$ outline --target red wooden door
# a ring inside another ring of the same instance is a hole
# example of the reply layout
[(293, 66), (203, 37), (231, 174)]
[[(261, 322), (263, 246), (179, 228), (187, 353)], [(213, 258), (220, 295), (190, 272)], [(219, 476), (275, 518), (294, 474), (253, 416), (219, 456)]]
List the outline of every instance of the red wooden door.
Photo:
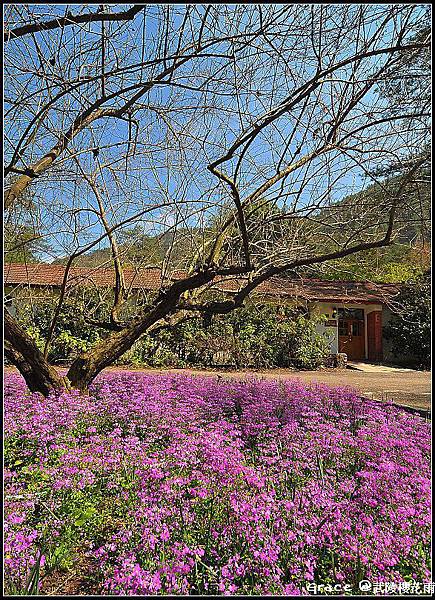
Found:
[(367, 315), (368, 350), (368, 360), (378, 361), (383, 361), (382, 334), (382, 311), (373, 311)]
[(339, 353), (346, 353), (349, 360), (363, 360), (365, 357), (365, 346), (364, 321), (356, 319), (345, 319), (339, 319)]

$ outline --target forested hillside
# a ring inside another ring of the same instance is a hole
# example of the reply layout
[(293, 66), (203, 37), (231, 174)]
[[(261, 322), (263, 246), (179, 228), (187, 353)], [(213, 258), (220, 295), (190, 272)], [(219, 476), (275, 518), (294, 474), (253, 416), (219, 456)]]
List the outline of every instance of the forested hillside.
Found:
[[(421, 174), (428, 181), (428, 186), (420, 186), (418, 199), (412, 196), (417, 192), (410, 189), (406, 190), (398, 218), (394, 241), (389, 247), (369, 250), (353, 256), (308, 269), (300, 274), (309, 277), (315, 277), (331, 280), (369, 280), (381, 282), (403, 282), (413, 279), (430, 267), (430, 171), (426, 167)], [(162, 266), (165, 261), (173, 268), (185, 269), (189, 267), (189, 259), (192, 255), (192, 245), (201, 245), (205, 238), (197, 231), (185, 228), (174, 231), (169, 230), (159, 235), (150, 235), (137, 227), (123, 233), (120, 237), (119, 250), (124, 266)], [(383, 199), (386, 189), (393, 190), (398, 177), (392, 176), (381, 184), (373, 184), (357, 194), (351, 195), (323, 210), (315, 218), (316, 227), (323, 223), (323, 230), (327, 231), (328, 221), (335, 218), (335, 214), (339, 211), (343, 221), (342, 238), (352, 235), (352, 212), (357, 204), (361, 207), (366, 207), (368, 213), (373, 213), (373, 206), (377, 206), (381, 215), (383, 210)], [(75, 264), (79, 266), (111, 265), (111, 249), (107, 247), (77, 258)], [(269, 221), (269, 232), (262, 231), (259, 237), (260, 250), (264, 253), (268, 252), (267, 242), (268, 238), (281, 236), (283, 240), (291, 236), (295, 223), (288, 224), (286, 230), (273, 230), (273, 215)], [(257, 223), (266, 221), (262, 218), (248, 220), (248, 226), (255, 228)], [(209, 225), (210, 234), (219, 224), (219, 218)], [(343, 207), (346, 203), (350, 206), (347, 216), (343, 217)], [(240, 242), (236, 235), (232, 241), (233, 249), (237, 247)], [(56, 259), (56, 263), (65, 263), (67, 259)], [(27, 256), (27, 261), (32, 262), (31, 257)], [(320, 243), (325, 244), (325, 236)]]

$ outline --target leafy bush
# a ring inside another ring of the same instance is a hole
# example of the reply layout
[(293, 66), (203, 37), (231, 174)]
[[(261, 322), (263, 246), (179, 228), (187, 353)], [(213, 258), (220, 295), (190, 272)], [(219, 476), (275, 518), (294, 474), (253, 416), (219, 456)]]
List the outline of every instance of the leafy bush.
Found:
[[(197, 317), (181, 322), (174, 327), (160, 330), (143, 336), (115, 363), (134, 366), (169, 367), (182, 367), (186, 366), (209, 367), (219, 365), (234, 366), (238, 368), (250, 368), (295, 367), (305, 369), (317, 368), (329, 353), (327, 340), (315, 330), (321, 317), (311, 316), (297, 308), (270, 304), (256, 305), (252, 303), (227, 315), (215, 316), (209, 320)], [(85, 310), (82, 300), (78, 297), (66, 299), (59, 314), (49, 354), (49, 360), (54, 363), (72, 359), (80, 353), (89, 349), (109, 334), (105, 331), (88, 324), (83, 317)], [(39, 346), (43, 348), (57, 300), (49, 296), (31, 304), (19, 303), (18, 318)], [(108, 314), (108, 304), (104, 310)]]
[[(55, 364), (60, 361), (71, 360), (83, 351), (87, 350), (97, 343), (107, 334), (98, 330), (94, 326), (87, 323), (84, 318), (84, 308), (83, 301), (77, 297), (69, 297), (63, 303), (54, 329), (54, 333), (48, 356), (49, 361)], [(26, 328), (26, 332), (35, 340), (38, 348), (43, 349), (47, 338), (50, 325), (56, 307), (57, 299), (50, 294), (46, 295), (30, 302), (22, 301), (16, 301), (17, 317), (20, 323)]]
[(423, 368), (430, 368), (431, 344), (431, 328), (430, 273), (428, 272), (416, 282), (404, 285), (396, 301), (402, 306), (400, 310), (384, 328), (384, 335), (387, 340), (391, 340), (393, 355), (397, 358), (409, 356), (408, 362)]
[(191, 366), (208, 367), (218, 365), (230, 365), (239, 368), (252, 368), (293, 367), (309, 369), (317, 368), (329, 353), (328, 341), (315, 330), (322, 317), (303, 315), (300, 310), (287, 306), (266, 305), (256, 306), (251, 304), (224, 316), (216, 316), (208, 322), (202, 318), (193, 318), (179, 324), (173, 328), (161, 330), (155, 334), (146, 335), (134, 345), (132, 349), (121, 358), (119, 364), (127, 362), (136, 366), (142, 364), (155, 367), (168, 366)]
[(159, 338), (157, 339), (148, 335), (144, 335), (141, 339), (134, 343), (130, 350), (123, 354), (116, 362), (117, 365), (130, 365), (134, 367), (150, 366), (159, 368), (170, 367), (181, 367), (186, 365), (180, 358), (177, 353), (170, 349), (169, 340), (164, 330), (159, 333)]

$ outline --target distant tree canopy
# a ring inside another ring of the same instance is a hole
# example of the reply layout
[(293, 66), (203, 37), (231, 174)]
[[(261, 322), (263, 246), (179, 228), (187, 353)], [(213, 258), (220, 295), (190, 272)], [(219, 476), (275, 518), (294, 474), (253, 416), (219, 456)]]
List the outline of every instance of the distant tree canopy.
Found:
[[(414, 279), (425, 272), (430, 267), (430, 251), (431, 191), (426, 167), (419, 172), (425, 184), (413, 187), (409, 185), (404, 192), (397, 210), (395, 234), (391, 244), (387, 247), (366, 250), (358, 254), (310, 268), (306, 272), (308, 276), (334, 280), (367, 280), (381, 282), (399, 283)], [(393, 190), (397, 188), (400, 177), (396, 175), (388, 178), (381, 184), (372, 185), (356, 195), (345, 198), (324, 212), (325, 230), (329, 219), (334, 220), (334, 211), (339, 210), (342, 217), (342, 231), (338, 235), (344, 239), (349, 236), (357, 236), (361, 233), (354, 225), (355, 207), (369, 211), (372, 216), (377, 213), (380, 222), (385, 214), (384, 193), (385, 188)]]
[[(407, 187), (402, 196), (396, 219), (396, 233), (390, 247), (368, 250), (359, 254), (320, 266), (313, 274), (328, 279), (361, 279), (400, 283), (421, 278), (430, 266), (431, 178), (431, 151), (428, 129), (419, 142), (396, 157), (387, 159), (370, 171), (368, 175), (373, 175), (380, 179), (379, 183), (369, 185), (366, 190), (352, 198), (343, 200), (343, 204), (368, 201), (381, 212), (386, 210), (383, 201), (385, 188), (396, 190), (404, 173), (412, 167), (421, 163), (416, 170), (416, 179), (419, 183)], [(394, 67), (387, 68), (378, 83), (378, 89), (381, 95), (386, 101), (385, 118), (399, 114), (407, 114), (412, 121), (417, 113), (423, 121), (430, 111), (431, 103), (431, 55), (430, 48), (425, 48), (419, 53), (404, 51)], [(428, 6), (424, 6), (425, 16), (418, 25), (412, 38), (416, 41), (427, 39), (431, 32), (430, 23), (432, 9)], [(352, 216), (350, 211), (348, 223), (342, 223), (346, 231), (351, 227)]]
[(43, 262), (39, 254), (48, 250), (49, 246), (45, 239), (30, 225), (11, 226), (5, 223), (4, 230), (4, 261), (10, 263), (36, 263)]
[(48, 241), (42, 230), (41, 223), (38, 217), (38, 212), (30, 190), (27, 190), (20, 199), (6, 215), (3, 227), (4, 241), (4, 258), (5, 262), (13, 263), (33, 263), (44, 262), (42, 257), (51, 249)]
[[(396, 114), (408, 108), (410, 114), (415, 114), (416, 107), (422, 115), (431, 108), (431, 49), (427, 47), (417, 54), (406, 50), (401, 53), (400, 60), (392, 67), (386, 69), (378, 84), (379, 92), (388, 100), (388, 114)], [(415, 32), (411, 39), (417, 42), (427, 39), (431, 34), (431, 9), (430, 5), (425, 5), (423, 17), (416, 27)]]

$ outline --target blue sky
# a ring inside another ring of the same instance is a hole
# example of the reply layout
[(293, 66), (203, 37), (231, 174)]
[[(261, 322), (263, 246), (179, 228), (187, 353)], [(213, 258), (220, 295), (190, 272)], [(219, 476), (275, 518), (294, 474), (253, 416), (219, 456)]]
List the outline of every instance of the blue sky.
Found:
[[(142, 153), (130, 162), (131, 171), (123, 175), (122, 196), (117, 200), (117, 186), (107, 167), (105, 179), (112, 206), (107, 208), (107, 217), (112, 223), (127, 218), (137, 206), (170, 198), (177, 199), (176, 211), (166, 210), (161, 223), (149, 228), (156, 231), (176, 220), (182, 225), (184, 216), (179, 204), (185, 199), (198, 201), (197, 207), (204, 206), (208, 199), (217, 198), (223, 203), (229, 191), (217, 187), (217, 181), (204, 167), (222, 152), (215, 144), (229, 146), (241, 132), (238, 116), (228, 117), (226, 110), (236, 102), (235, 97), (214, 96), (217, 108), (209, 119), (206, 115), (197, 120), (188, 107), (203, 97), (184, 88), (156, 86), (143, 100), (152, 108), (140, 110)], [(247, 157), (259, 173), (253, 177), (254, 169), (247, 169), (240, 181), (243, 194), (247, 195), (260, 182), (263, 171), (268, 178), (274, 169), (266, 169), (278, 148), (285, 145), (295, 124), (295, 113), (280, 119), (276, 128), (270, 127), (252, 143)], [(145, 30), (141, 13), (130, 23), (106, 25), (109, 31), (119, 30), (117, 49), (120, 62), (136, 63), (142, 59), (141, 39), (144, 33), (149, 41), (145, 46), (145, 55), (152, 56), (159, 41), (157, 14), (163, 7), (148, 4)], [(237, 80), (243, 82), (245, 71), (252, 84), (246, 103), (250, 115), (259, 115), (267, 109), (270, 98), (268, 90), (275, 86), (274, 103), (283, 100), (291, 90), (291, 73), (281, 69), (280, 81), (270, 81), (268, 72), (261, 65), (253, 71), (248, 57), (238, 63)], [(101, 147), (99, 161), (115, 159), (119, 148), (124, 149), (128, 138), (128, 124), (108, 119), (96, 127), (92, 138), (88, 131), (81, 134), (73, 141), (76, 148)], [(55, 175), (43, 185), (44, 200), (70, 209), (79, 207), (84, 193), (84, 186), (57, 180)], [(42, 55), (51, 57), (57, 48), (56, 60), (61, 63), (64, 75), (71, 51), (73, 28), (66, 27), (63, 32), (36, 34)], [(354, 168), (331, 187), (330, 201), (338, 200), (348, 193), (354, 192), (366, 184), (361, 169)], [(314, 194), (321, 195), (331, 181), (325, 162), (321, 171), (304, 189), (299, 198), (300, 206), (312, 200)], [(80, 5), (28, 5), (44, 19), (70, 10), (76, 15)], [(181, 148), (192, 146), (183, 166), (177, 140), (173, 138), (173, 148), (158, 149), (173, 125), (182, 137)], [(195, 75), (192, 80), (189, 65), (178, 70), (176, 83), (184, 85), (197, 85), (201, 80), (200, 71), (207, 66), (197, 62)], [(303, 128), (297, 129), (289, 149), (288, 158), (292, 159), (291, 152), (302, 144), (302, 155), (317, 142), (311, 134), (305, 139)], [(73, 79), (86, 70), (91, 74), (96, 68), (83, 66), (83, 59), (79, 54), (68, 67), (68, 77)], [(333, 99), (325, 82), (317, 101), (324, 103), (324, 119), (333, 108)], [(40, 216), (47, 230), (60, 225), (61, 217), (55, 209)], [(225, 81), (216, 80), (212, 85), (214, 93), (231, 92), (231, 69), (227, 68)], [(314, 67), (301, 56), (292, 63), (294, 70), (305, 69), (305, 78), (314, 73)], [(52, 240), (54, 254), (62, 254), (66, 249), (59, 243), (61, 237), (65, 246), (74, 241), (72, 235), (64, 235)], [(95, 165), (92, 153), (88, 151), (78, 155), (83, 168), (88, 169)], [(26, 49), (28, 62), (39, 63), (35, 44), (29, 43)], [(202, 145), (193, 141), (194, 136), (200, 137), (209, 125), (212, 137)], [(98, 41), (102, 25), (93, 24), (86, 36)], [(82, 239), (91, 238), (101, 231), (101, 225), (90, 225)], [(365, 98), (367, 106), (380, 102), (373, 88)], [(40, 151), (57, 138), (47, 129)], [(99, 57), (99, 47), (97, 43), (95, 53), (86, 53), (86, 64)], [(106, 83), (108, 92), (121, 83), (119, 76)], [(300, 171), (292, 183), (295, 192), (298, 188), (304, 171)], [(173, 103), (173, 110), (167, 114), (166, 124), (159, 113)], [(151, 70), (139, 71), (130, 79), (137, 82), (141, 73), (147, 78)], [(375, 18), (367, 28), (367, 35), (374, 32), (378, 25)], [(9, 129), (9, 135), (21, 133), (16, 121)], [(314, 119), (323, 116), (318, 106), (313, 105)], [(335, 78), (348, 76), (350, 69), (343, 69), (342, 73), (335, 73)], [(110, 144), (122, 144), (109, 152), (102, 147)], [(364, 67), (373, 68), (381, 59), (375, 58)], [(130, 5), (112, 6), (114, 12), (127, 9)], [(345, 169), (348, 158), (341, 154), (341, 168)], [(97, 86), (89, 86), (89, 98), (93, 97)], [(188, 217), (188, 223), (196, 225), (197, 215)], [(345, 83), (334, 83), (336, 92), (344, 88)], [(323, 158), (313, 162), (310, 168), (316, 170)], [(72, 99), (71, 114), (77, 109), (77, 100)], [(231, 174), (231, 162), (221, 167)], [(173, 19), (178, 27), (182, 18), (181, 14)], [(227, 5), (221, 10), (238, 12)], [(243, 105), (247, 96), (241, 95), (239, 99)], [(113, 47), (107, 51), (113, 57), (115, 51)], [(52, 77), (56, 76), (56, 64), (52, 70)], [(94, 5), (88, 5), (84, 10), (94, 9)], [(21, 81), (28, 76), (20, 72)], [(57, 126), (56, 115), (50, 117)], [(386, 28), (385, 37), (392, 35)], [(203, 13), (206, 7), (196, 7)], [(215, 52), (224, 50), (217, 45)], [(26, 122), (25, 110), (22, 123)], [(184, 113), (178, 112), (183, 105)], [(29, 92), (33, 84), (29, 81)]]

